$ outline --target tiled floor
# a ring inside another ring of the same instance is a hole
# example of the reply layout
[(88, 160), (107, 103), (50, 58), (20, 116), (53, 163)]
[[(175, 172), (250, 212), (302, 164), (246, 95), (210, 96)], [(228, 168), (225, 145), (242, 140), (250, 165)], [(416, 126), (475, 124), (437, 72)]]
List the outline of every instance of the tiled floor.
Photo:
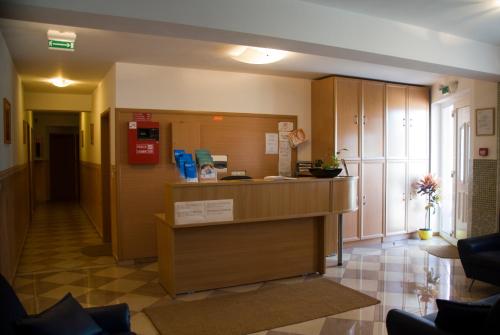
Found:
[[(328, 317), (257, 333), (264, 335), (281, 335), (285, 334), (308, 335), (386, 334), (384, 321), (388, 310), (392, 308), (400, 308), (419, 315), (429, 313), (435, 310), (434, 297), (450, 299), (473, 300), (499, 292), (499, 289), (483, 283), (476, 283), (471, 293), (467, 290), (469, 282), (465, 277), (459, 260), (450, 260), (437, 258), (418, 248), (424, 243), (439, 244), (447, 243), (437, 237), (429, 242), (415, 241), (411, 240), (389, 245), (349, 249), (345, 250), (345, 261), (343, 267), (337, 267), (335, 258), (326, 259), (328, 266), (325, 277), (378, 298), (381, 304)], [(142, 310), (148, 306), (173, 303), (158, 283), (157, 263), (136, 264), (131, 266), (103, 265), (83, 266), (77, 261), (73, 267), (58, 269), (50, 262), (45, 265), (53, 271), (43, 271), (38, 262), (32, 261), (28, 262), (24, 258), (30, 258), (34, 255), (29, 252), (24, 254), (23, 261), (25, 273), (17, 276), (15, 283), (15, 288), (27, 309), (32, 313), (43, 310), (54, 303), (69, 291), (85, 306), (96, 306), (124, 302), (128, 303), (132, 312), (132, 327), (138, 334), (157, 334), (156, 330)], [(61, 234), (53, 240), (51, 234), (43, 232), (42, 225), (53, 232), (51, 223), (33, 225), (36, 235), (31, 232), (27, 249), (39, 248), (44, 251), (43, 242), (49, 237), (51, 242), (46, 242), (52, 250), (61, 250), (59, 257), (66, 258), (65, 253), (71, 254), (75, 251), (70, 249), (64, 250), (56, 245), (67, 240)], [(201, 292), (181, 296), (177, 299), (185, 301), (209, 298), (215, 295), (259, 289), (268, 284), (268, 282), (245, 286)], [(277, 281), (272, 283), (289, 284), (311, 279), (317, 276), (310, 276)], [(75, 223), (86, 234), (90, 234), (81, 221), (75, 219)], [(64, 215), (53, 213), (45, 217), (58, 220)], [(78, 238), (84, 243), (91, 242), (89, 235)], [(29, 264), (34, 264), (34, 270), (29, 275)], [(73, 229), (65, 228), (61, 230), (74, 233)]]

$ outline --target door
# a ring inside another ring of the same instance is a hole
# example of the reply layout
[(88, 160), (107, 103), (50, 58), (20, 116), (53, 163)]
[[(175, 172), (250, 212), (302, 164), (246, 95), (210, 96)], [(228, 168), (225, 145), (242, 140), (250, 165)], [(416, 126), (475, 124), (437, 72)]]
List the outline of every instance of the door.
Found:
[(406, 158), (407, 153), (406, 150), (406, 128), (407, 124), (406, 119), (406, 93), (407, 89), (406, 86), (394, 85), (387, 84), (386, 87), (387, 122), (387, 158), (400, 158), (398, 159)]
[(439, 175), (441, 183), (441, 191), (442, 199), (439, 211), (440, 213), (440, 226), (441, 236), (454, 238), (455, 230), (455, 206), (454, 202), (456, 190), (455, 172), (456, 168), (455, 164), (456, 156), (456, 128), (455, 107), (451, 105), (438, 110), (440, 118), (440, 131), (439, 138), (436, 138), (435, 145), (440, 147), (439, 164)]
[(386, 197), (386, 235), (391, 235), (405, 233), (406, 231), (406, 166), (406, 162), (402, 161), (392, 161), (387, 163), (387, 174)]
[(410, 87), (408, 89), (408, 142), (409, 148), (408, 153), (410, 159), (428, 159), (429, 157), (429, 92), (427, 87)]
[(455, 202), (455, 219), (456, 217), (455, 237), (458, 239), (466, 238), (468, 234), (468, 227), (469, 217), (468, 204), (469, 194), (468, 192), (471, 168), (470, 167), (471, 160), (470, 141), (471, 136), (470, 131), (470, 107), (464, 107), (456, 110), (456, 158), (455, 163), (456, 169), (454, 174), (456, 187)]
[(102, 233), (103, 242), (111, 242), (111, 172), (110, 149), (109, 111), (101, 115), (100, 133), (101, 145), (101, 177), (102, 199), (102, 222), (103, 226)]
[(425, 208), (426, 204), (426, 196), (416, 194), (415, 184), (429, 173), (429, 160), (421, 160), (417, 161), (408, 161), (408, 184), (409, 189), (407, 193), (408, 195), (408, 227), (407, 232), (414, 232), (421, 228), (425, 228), (425, 222), (426, 212)]
[(50, 166), (50, 199), (58, 201), (73, 201), (78, 199), (78, 171), (77, 167), (78, 163), (78, 154), (77, 149), (78, 147), (77, 136), (73, 134), (50, 134), (49, 140), (50, 142), (49, 148)]
[(362, 238), (373, 238), (383, 236), (383, 219), (384, 197), (384, 161), (370, 161), (368, 162), (363, 162), (362, 177), (362, 197), (361, 201), (362, 207), (361, 213), (362, 217)]
[(347, 149), (347, 151), (343, 153), (343, 157), (347, 159), (352, 159), (359, 158), (359, 125), (361, 86), (361, 80), (345, 78), (335, 78), (335, 90), (336, 122), (337, 137), (336, 150)]
[(362, 131), (363, 145), (362, 152), (363, 158), (384, 158), (384, 102), (385, 84), (380, 82), (368, 81), (363, 81), (363, 92), (362, 96), (363, 106), (362, 124), (363, 132)]
[[(343, 238), (344, 242), (359, 240), (359, 210), (354, 212), (343, 214)], [(360, 167), (358, 162), (348, 162), (346, 163), (348, 170), (350, 176), (359, 176)], [(341, 175), (346, 175), (344, 170)], [(359, 199), (357, 199), (358, 203), (358, 209), (359, 207)], [(358, 194), (360, 194), (359, 189), (358, 190)]]

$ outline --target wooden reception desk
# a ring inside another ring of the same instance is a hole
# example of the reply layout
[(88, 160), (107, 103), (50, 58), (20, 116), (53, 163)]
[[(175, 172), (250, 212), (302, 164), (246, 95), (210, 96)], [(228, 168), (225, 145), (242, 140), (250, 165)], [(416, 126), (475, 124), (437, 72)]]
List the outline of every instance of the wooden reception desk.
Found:
[(308, 274), (325, 272), (325, 224), (334, 211), (334, 184), (343, 183), (357, 184), (357, 177), (321, 179), (310, 178), (276, 181), (255, 180), (233, 181), (223, 181), (215, 183), (171, 183), (166, 186), (166, 213), (158, 216), (158, 249), (160, 282), (171, 296), (181, 293), (253, 283)]

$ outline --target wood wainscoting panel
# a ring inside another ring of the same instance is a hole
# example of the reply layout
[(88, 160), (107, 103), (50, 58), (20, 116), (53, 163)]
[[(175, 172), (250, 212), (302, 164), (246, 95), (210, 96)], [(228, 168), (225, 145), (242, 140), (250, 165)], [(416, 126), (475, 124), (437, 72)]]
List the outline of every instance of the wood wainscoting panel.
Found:
[(48, 160), (33, 160), (33, 178), (35, 198), (36, 203), (40, 203), (45, 202), (50, 200), (50, 175), (49, 171), (50, 163)]
[(28, 166), (25, 164), (10, 168), (0, 172), (0, 267), (0, 271), (9, 281), (13, 280), (21, 254), (27, 232), (29, 225), (29, 201)]
[(80, 161), (80, 204), (82, 208), (87, 215), (89, 219), (93, 224), (101, 237), (103, 232), (102, 213), (101, 171), (101, 165), (90, 162)]
[(120, 253), (118, 247), (118, 215), (117, 210), (118, 206), (117, 189), (117, 172), (116, 165), (111, 165), (110, 174), (110, 184), (111, 182), (110, 191), (110, 205), (111, 227), (111, 239), (112, 251), (115, 258), (119, 260)]

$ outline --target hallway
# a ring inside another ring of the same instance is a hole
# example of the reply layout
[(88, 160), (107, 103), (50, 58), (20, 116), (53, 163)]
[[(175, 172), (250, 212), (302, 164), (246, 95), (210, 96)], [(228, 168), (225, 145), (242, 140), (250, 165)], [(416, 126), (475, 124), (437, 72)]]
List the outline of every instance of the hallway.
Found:
[(17, 275), (22, 275), (99, 267), (105, 265), (116, 264), (107, 247), (102, 245), (102, 240), (78, 203), (58, 202), (38, 206), (35, 211), (32, 223), (29, 229), (17, 271)]

